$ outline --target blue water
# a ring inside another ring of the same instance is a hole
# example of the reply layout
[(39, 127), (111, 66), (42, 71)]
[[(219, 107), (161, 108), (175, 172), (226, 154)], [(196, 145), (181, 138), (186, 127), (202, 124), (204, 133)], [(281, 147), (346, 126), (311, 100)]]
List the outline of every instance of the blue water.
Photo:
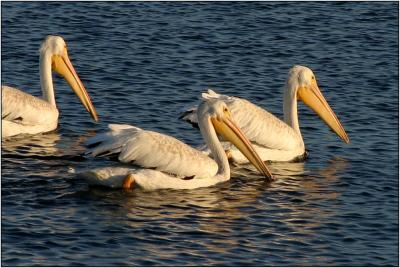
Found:
[[(67, 43), (71, 60), (92, 98), (100, 117), (99, 123), (94, 123), (63, 79), (55, 77), (57, 101), (61, 113), (59, 129), (53, 133), (2, 143), (2, 197), (1, 254), (2, 265), (13, 266), (152, 266), (201, 265), (224, 266), (399, 266), (398, 111), (398, 2), (392, 2), (186, 2), (2, 2), (1, 63), (1, 82), (39, 96), (38, 48), (47, 34), (61, 34)], [(169, 134), (195, 146), (202, 144), (200, 133), (178, 119), (180, 111), (196, 102), (204, 89), (210, 87), (222, 93), (244, 97), (282, 117), (282, 91), (288, 70), (295, 64), (305, 65), (314, 70), (322, 92), (338, 116), (350, 137), (351, 145), (343, 144), (310, 109), (300, 102), (299, 113), (302, 134), (310, 154), (306, 162), (269, 165), (279, 180), (269, 185), (257, 174), (235, 167), (231, 181), (213, 187), (187, 191), (168, 190), (147, 192), (136, 189), (131, 192), (90, 187), (69, 171), (114, 164), (111, 160), (82, 158), (82, 141), (105, 129), (109, 123), (127, 123)]]

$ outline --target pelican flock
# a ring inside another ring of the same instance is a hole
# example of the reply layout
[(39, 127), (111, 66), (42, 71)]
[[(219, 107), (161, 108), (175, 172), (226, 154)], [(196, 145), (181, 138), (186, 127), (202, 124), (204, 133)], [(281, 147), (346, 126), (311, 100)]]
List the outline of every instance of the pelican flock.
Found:
[(254, 166), (270, 181), (273, 177), (265, 164), (260, 158), (248, 140), (232, 119), (227, 105), (219, 100), (206, 100), (200, 104), (197, 115), (200, 131), (206, 143), (210, 148), (213, 159), (201, 152), (170, 136), (155, 132), (141, 129), (130, 125), (109, 125), (111, 131), (95, 136), (86, 142), (88, 149), (87, 153), (93, 156), (106, 155), (118, 155), (118, 160), (123, 163), (134, 163), (138, 168), (134, 169), (124, 168), (102, 168), (84, 172), (78, 175), (87, 179), (90, 184), (105, 185), (105, 186), (129, 188), (134, 185), (147, 190), (167, 188), (178, 189), (191, 189), (210, 186), (230, 179), (230, 168), (228, 159), (222, 146), (218, 139), (217, 134), (221, 135), (227, 140), (233, 143)]
[(86, 109), (91, 115), (94, 120), (98, 120), (97, 113), (86, 90), (78, 76), (68, 56), (67, 47), (65, 42), (62, 37), (56, 36), (48, 36), (43, 42), (40, 49), (40, 79), (43, 99), (38, 98), (14, 88), (7, 86), (2, 86), (2, 138), (5, 138), (21, 134), (29, 134), (31, 135), (51, 131), (57, 128), (59, 113), (56, 105), (54, 88), (52, 78), (52, 70), (63, 76), (76, 94)]
[[(345, 142), (349, 143), (348, 135), (319, 89), (315, 76), (309, 68), (302, 66), (295, 66), (290, 69), (284, 90), (283, 105), (284, 120), (279, 119), (264, 109), (244, 99), (219, 94), (210, 89), (202, 95), (202, 101), (198, 106), (185, 112), (181, 119), (198, 125), (208, 150), (197, 150), (170, 136), (128, 125), (110, 124), (110, 131), (94, 136), (86, 141), (87, 155), (98, 156), (115, 156), (126, 166), (98, 168), (79, 173), (78, 176), (86, 179), (89, 184), (127, 188), (135, 186), (148, 190), (168, 188), (177, 189), (191, 189), (211, 186), (230, 179), (230, 171), (229, 160), (239, 163), (251, 163), (269, 181), (275, 180), (264, 161), (291, 161), (304, 158), (306, 152), (298, 120), (297, 101), (301, 100), (319, 115), (324, 122)], [(94, 120), (98, 120), (97, 113), (85, 88), (75, 70), (69, 58), (66, 44), (62, 37), (49, 35), (43, 42), (40, 49), (40, 80), (42, 91), (42, 99), (33, 96), (8, 86), (2, 86), (2, 139), (21, 134), (35, 134), (49, 132), (57, 128), (59, 114), (56, 104), (52, 75), (52, 70), (63, 76)]]
[[(345, 143), (349, 143), (349, 139), (347, 134), (337, 117), (323, 96), (319, 88), (314, 74), (309, 68), (296, 65), (290, 69), (284, 90), (283, 105), (284, 120), (282, 121), (264, 109), (244, 99), (218, 94), (211, 90), (202, 94), (204, 100), (214, 99), (224, 101), (232, 112), (232, 116), (244, 133), (252, 143), (263, 161), (292, 161), (304, 158), (306, 152), (304, 142), (300, 130), (297, 108), (297, 99), (301, 100), (318, 114), (321, 118)], [(235, 162), (240, 163), (245, 163), (249, 161), (235, 148), (228, 144), (224, 144), (230, 158)], [(197, 108), (193, 108), (185, 112), (181, 117), (184, 120), (197, 125)]]

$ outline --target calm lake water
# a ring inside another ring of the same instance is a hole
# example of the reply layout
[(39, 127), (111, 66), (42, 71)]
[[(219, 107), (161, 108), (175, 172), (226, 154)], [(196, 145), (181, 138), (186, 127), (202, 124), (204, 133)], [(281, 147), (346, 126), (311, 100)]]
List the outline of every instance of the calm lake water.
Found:
[[(398, 2), (225, 2), (221, 3), (203, 2), (2, 2), (1, 83), (17, 87), (40, 97), (38, 66), (38, 48), (47, 34), (63, 35), (68, 45), (71, 60), (91, 96), (99, 114), (100, 122), (94, 123), (63, 79), (55, 77), (57, 101), (61, 113), (59, 129), (53, 133), (2, 144), (2, 190), (1, 261), (5, 266), (127, 266), (178, 266), (197, 265), (230, 266), (399, 266), (398, 113)], [(337, 114), (350, 137), (351, 145), (343, 144), (315, 114), (303, 104), (298, 104), (301, 129), (310, 156), (305, 163), (272, 164), (271, 168), (279, 180), (268, 186), (258, 174), (235, 167), (231, 181), (213, 187), (187, 191), (169, 190), (146, 192), (136, 189), (131, 192), (90, 187), (69, 171), (116, 164), (108, 159), (82, 158), (84, 140), (107, 128), (108, 123), (127, 123), (169, 134), (195, 146), (203, 144), (199, 132), (177, 118), (182, 110), (196, 103), (202, 91), (210, 87), (220, 92), (246, 98), (282, 117), (282, 90), (289, 68), (295, 64), (305, 65), (314, 70), (323, 93)]]

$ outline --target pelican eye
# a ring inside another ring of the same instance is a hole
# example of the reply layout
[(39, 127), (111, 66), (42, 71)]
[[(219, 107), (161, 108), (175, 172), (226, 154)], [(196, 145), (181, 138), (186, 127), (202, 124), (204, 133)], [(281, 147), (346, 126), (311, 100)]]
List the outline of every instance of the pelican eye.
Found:
[(228, 108), (226, 106), (224, 109), (224, 112), (228, 112)]
[(316, 77), (312, 76), (312, 80), (315, 80), (315, 78)]

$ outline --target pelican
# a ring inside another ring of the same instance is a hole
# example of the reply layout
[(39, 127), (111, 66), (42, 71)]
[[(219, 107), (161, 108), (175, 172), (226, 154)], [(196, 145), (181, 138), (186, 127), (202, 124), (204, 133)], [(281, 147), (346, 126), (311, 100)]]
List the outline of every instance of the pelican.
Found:
[(48, 36), (43, 42), (40, 49), (40, 79), (43, 99), (38, 98), (14, 88), (6, 86), (2, 86), (2, 138), (10, 137), (20, 134), (27, 134), (32, 135), (51, 131), (57, 128), (59, 113), (56, 106), (55, 95), (52, 79), (52, 70), (64, 77), (94, 120), (98, 120), (97, 113), (86, 90), (78, 76), (69, 58), (65, 41), (60, 36)]
[(273, 177), (265, 164), (257, 154), (251, 144), (234, 122), (225, 103), (218, 100), (210, 100), (204, 102), (199, 106), (198, 115), (199, 128), (204, 139), (211, 151), (214, 159), (201, 152), (170, 136), (128, 125), (109, 125), (110, 131), (93, 137), (85, 143), (89, 149), (86, 153), (93, 156), (106, 155), (118, 155), (118, 160), (123, 163), (133, 163), (139, 167), (133, 169), (125, 168), (102, 168), (80, 173), (78, 177), (84, 177), (91, 184), (115, 187), (130, 188), (135, 185), (146, 190), (152, 190), (165, 188), (180, 189), (191, 189), (211, 186), (230, 179), (230, 169), (228, 159), (222, 146), (217, 137), (217, 133), (234, 144), (267, 179), (272, 181)]
[[(219, 94), (211, 90), (202, 94), (203, 99), (214, 99), (224, 101), (232, 112), (232, 116), (244, 133), (253, 144), (263, 161), (292, 161), (304, 159), (306, 155), (305, 145), (300, 131), (297, 108), (297, 99), (301, 100), (319, 115), (324, 122), (346, 143), (349, 143), (349, 139), (345, 131), (337, 117), (323, 96), (319, 88), (314, 74), (309, 68), (296, 65), (290, 69), (284, 90), (283, 110), (284, 116), (284, 120), (282, 121), (264, 109), (244, 99)], [(228, 155), (232, 161), (239, 163), (246, 163), (247, 161), (240, 152), (233, 147), (229, 149), (228, 145), (224, 144)], [(195, 107), (184, 113), (181, 118), (195, 125), (197, 123), (195, 115), (197, 111)]]

